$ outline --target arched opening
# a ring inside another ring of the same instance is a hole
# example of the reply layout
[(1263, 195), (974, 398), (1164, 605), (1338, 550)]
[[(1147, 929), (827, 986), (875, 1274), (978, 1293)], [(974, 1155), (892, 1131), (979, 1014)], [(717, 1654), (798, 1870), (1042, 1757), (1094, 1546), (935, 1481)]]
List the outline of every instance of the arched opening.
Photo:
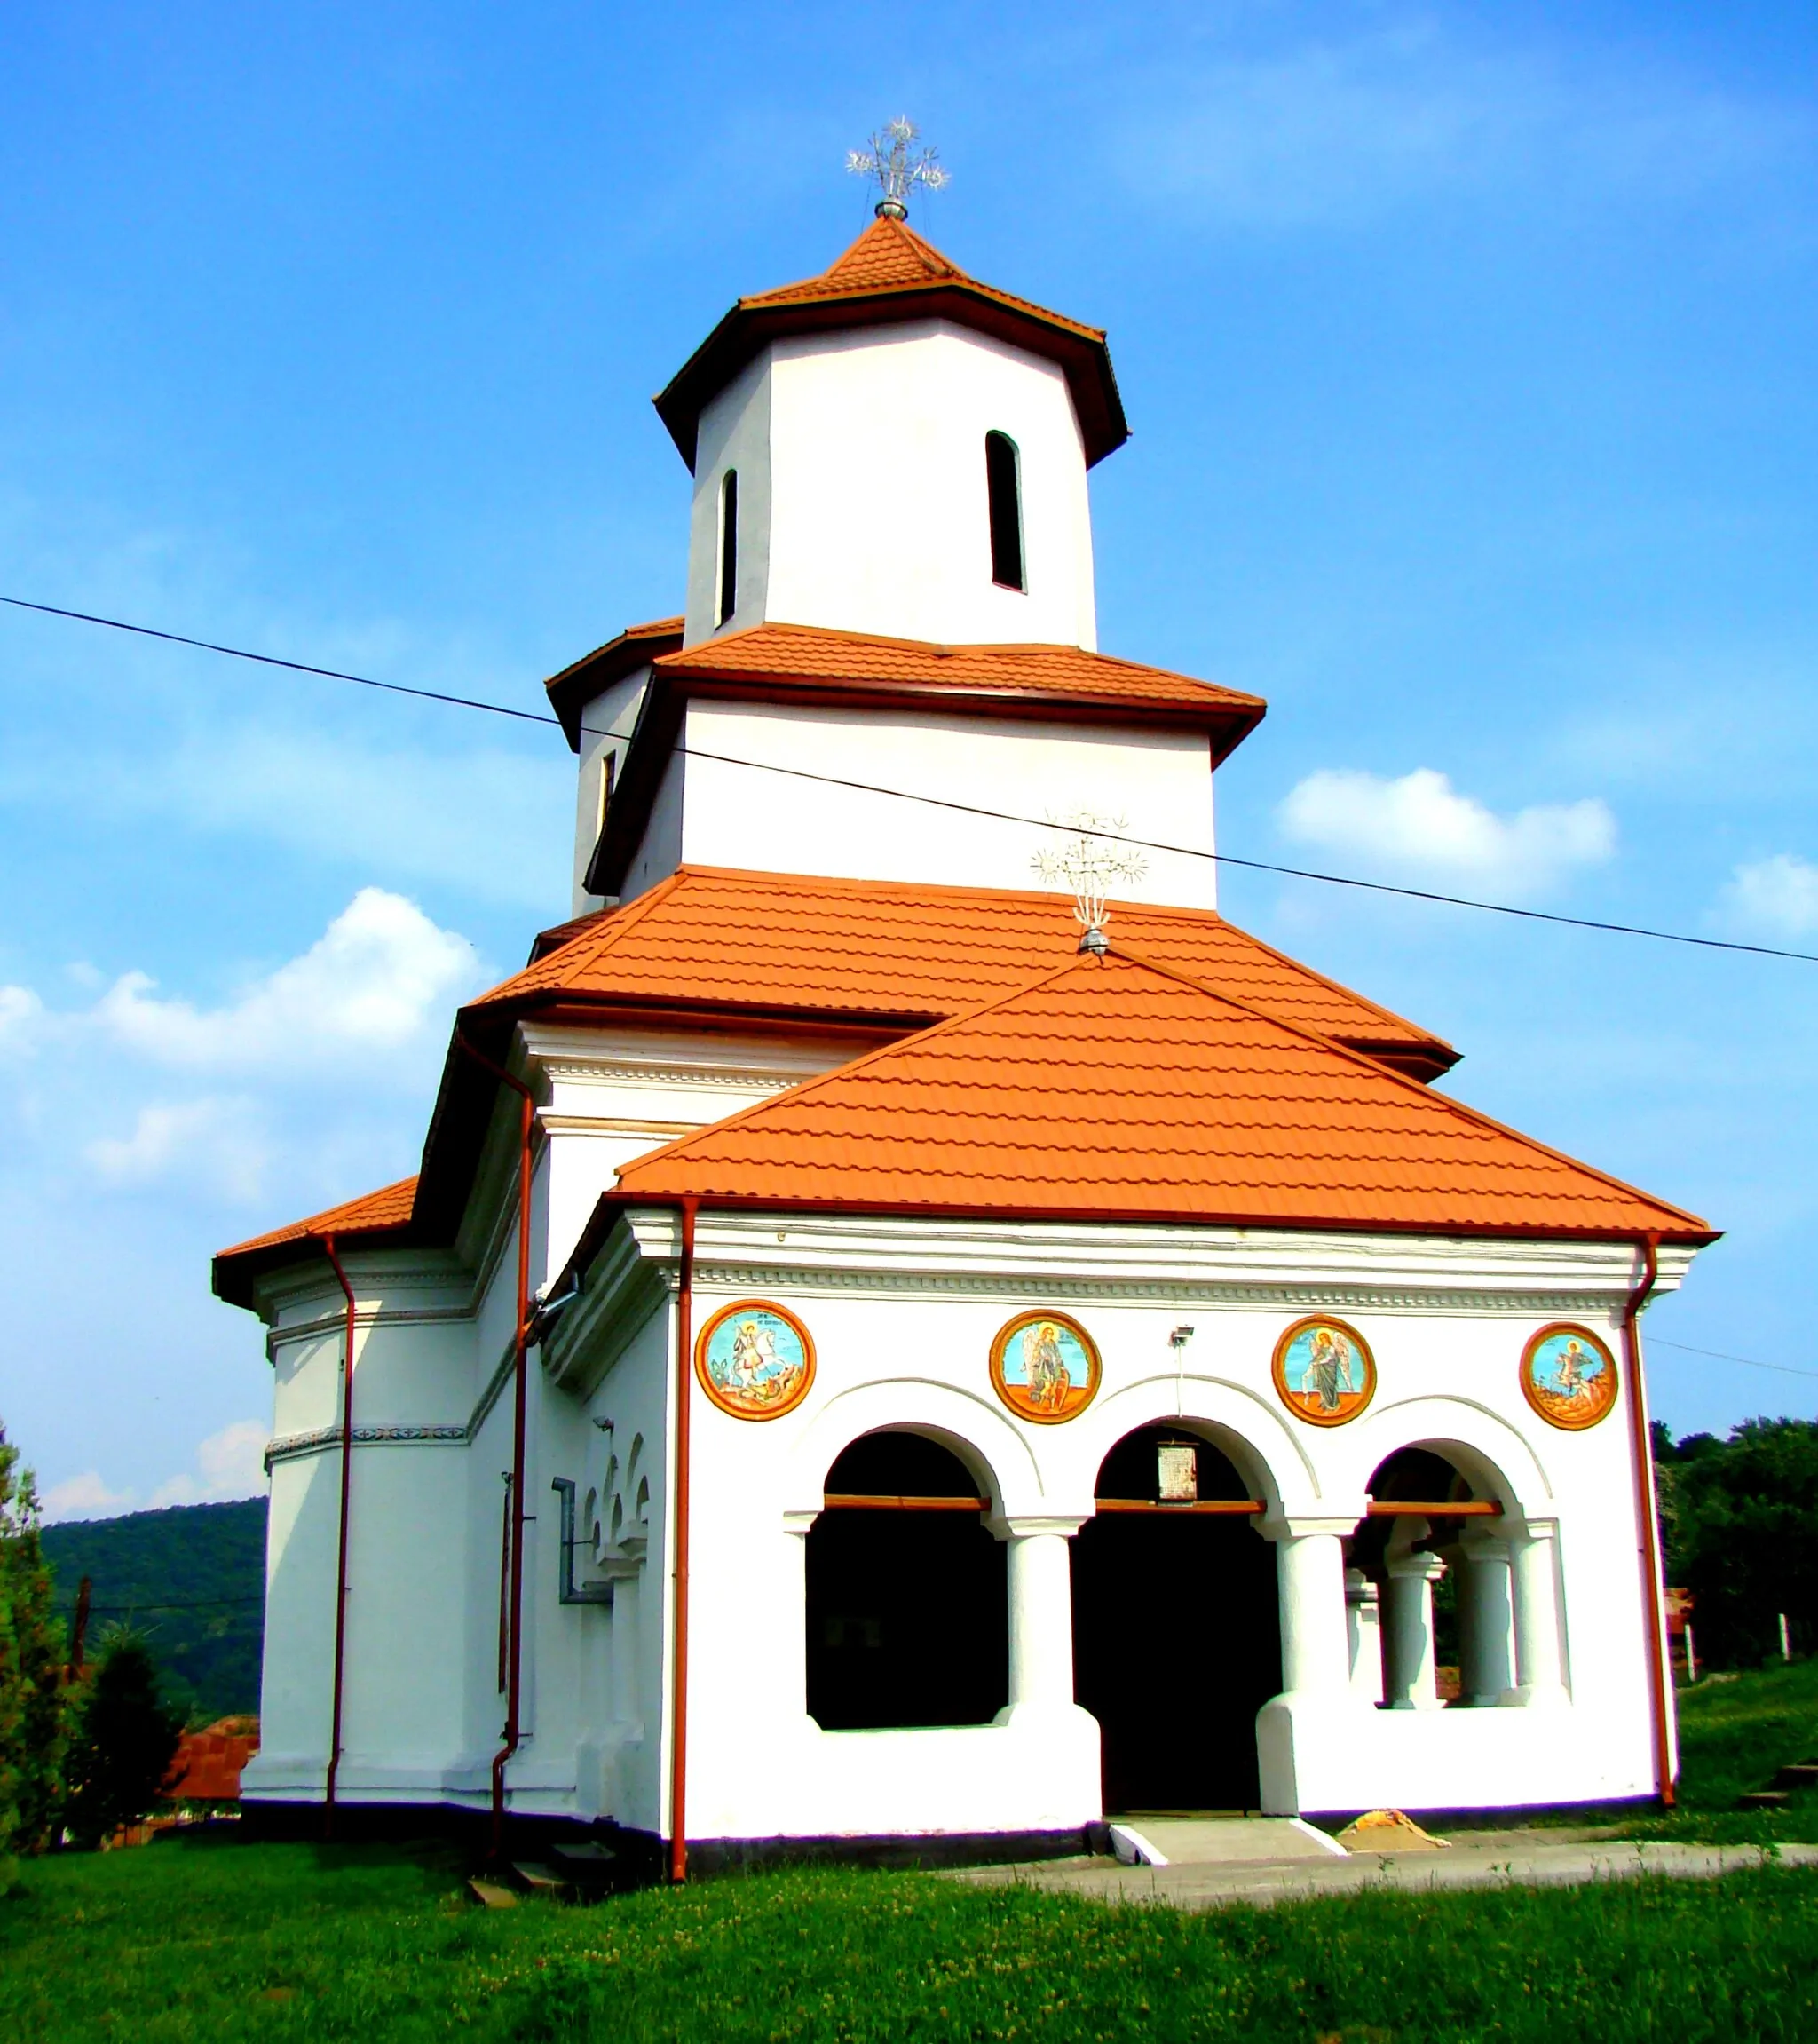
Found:
[(1508, 1549), (1497, 1530), (1503, 1513), (1489, 1472), (1470, 1473), (1443, 1444), (1413, 1444), (1396, 1451), (1379, 1463), (1368, 1480), (1369, 1510), (1347, 1545), (1347, 1597), (1353, 1687), (1386, 1708), (1411, 1709), (1495, 1705), (1514, 1684), (1514, 1637)]
[(736, 471), (729, 469), (723, 477), (720, 492), (718, 589), (715, 620), (716, 627), (723, 626), (731, 619), (737, 606), (738, 539), (738, 479)]
[(1229, 1455), (1197, 1430), (1171, 1424), (1146, 1426), (1124, 1437), (1103, 1460), (1095, 1484), (1098, 1509), (1073, 1541), (1072, 1572), (1076, 1700), (1097, 1719), (1102, 1731), (1104, 1809), (1109, 1812), (1256, 1809), (1259, 1798), (1255, 1714), (1282, 1686), (1275, 1550), (1253, 1530), (1262, 1504)]
[(1019, 453), (1015, 442), (1000, 432), (992, 431), (985, 435), (985, 450), (992, 581), (995, 584), (1019, 591), (1026, 590), (1020, 495)]
[(981, 1485), (958, 1455), (937, 1441), (911, 1432), (884, 1431), (860, 1437), (837, 1457), (825, 1479), (826, 1506), (806, 1538), (807, 1702), (810, 1714), (826, 1731), (990, 1723), (1008, 1699), (1008, 1668), (1005, 1548), (984, 1527)]

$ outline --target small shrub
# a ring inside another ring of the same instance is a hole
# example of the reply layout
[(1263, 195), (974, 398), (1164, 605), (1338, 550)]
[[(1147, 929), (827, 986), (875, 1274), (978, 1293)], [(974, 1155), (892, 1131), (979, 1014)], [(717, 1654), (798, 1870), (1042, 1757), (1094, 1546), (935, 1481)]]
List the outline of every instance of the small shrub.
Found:
[(140, 1822), (154, 1808), (182, 1731), (182, 1715), (163, 1700), (154, 1659), (142, 1636), (122, 1628), (105, 1638), (94, 1669), (83, 1691), (67, 1771), (68, 1788), (63, 1820), (75, 1842), (94, 1846), (123, 1826)]

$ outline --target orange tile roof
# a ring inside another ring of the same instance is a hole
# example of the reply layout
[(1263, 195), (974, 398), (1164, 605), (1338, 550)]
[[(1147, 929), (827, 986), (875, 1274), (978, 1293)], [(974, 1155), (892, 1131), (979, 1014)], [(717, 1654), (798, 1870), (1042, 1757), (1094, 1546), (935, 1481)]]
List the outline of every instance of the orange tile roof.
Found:
[(702, 408), (766, 342), (794, 333), (843, 329), (917, 318), (945, 317), (1055, 360), (1066, 376), (1091, 465), (1129, 437), (1103, 331), (979, 281), (902, 223), (881, 217), (823, 273), (772, 290), (740, 297), (654, 402), (684, 459), (694, 467), (698, 419)]
[(764, 623), (662, 655), (654, 664), (662, 676), (769, 684), (779, 680), (817, 684), (992, 696), (1038, 697), (1048, 701), (1084, 701), (1164, 708), (1225, 723), (1232, 711), (1240, 712), (1233, 744), (1260, 719), (1267, 706), (1261, 697), (1166, 670), (1073, 646), (1034, 643), (943, 645), (786, 623)]
[(880, 216), (825, 272), (802, 281), (741, 298), (741, 305), (758, 306), (833, 296), (854, 290), (868, 291), (945, 279), (966, 279), (966, 273), (905, 223)]
[(389, 1238), (408, 1239), (418, 1180), (415, 1175), (342, 1203), (308, 1217), (221, 1250), (213, 1260), (213, 1287), (217, 1295), (232, 1303), (250, 1306), (255, 1279), (265, 1272), (295, 1259), (287, 1252), (300, 1248), (311, 1240), (332, 1234), (341, 1245), (371, 1247)]
[[(470, 1014), (565, 1001), (664, 1007), (732, 1009), (839, 1021), (899, 1020), (905, 1027), (950, 1017), (1008, 993), (1074, 955), (1079, 934), (1070, 900), (1054, 893), (942, 887), (687, 867), (628, 906), (561, 927), (558, 944), (472, 1004)], [(1118, 903), (1109, 923), (1118, 939), (1287, 1020), (1436, 1073), (1456, 1062), (1455, 1053), (1430, 1033), (1276, 951), (1212, 911)]]
[(615, 1201), (684, 1196), (856, 1210), (1161, 1220), (1247, 1225), (1616, 1238), (1653, 1231), (1680, 1239), (1710, 1239), (1703, 1222), (1578, 1163), (1332, 1042), (1118, 949), (1106, 959), (1081, 958), (989, 1005), (888, 1047), (625, 1166)]
[(311, 1237), (366, 1235), (405, 1225), (410, 1217), (417, 1181), (413, 1176), (342, 1203), (296, 1223), (237, 1244), (219, 1253), (223, 1256), (235, 1256)]
[(896, 290), (923, 289), (932, 283), (955, 282), (1091, 341), (1103, 343), (1104, 331), (978, 281), (903, 222), (880, 216), (823, 273), (739, 300), (741, 308), (752, 309), (873, 296)]
[[(632, 903), (545, 931), (531, 964), (462, 1010), (460, 1025), (479, 1047), (502, 1054), (515, 1016), (535, 1011), (584, 1010), (906, 1032), (919, 1030), (1008, 994), (1076, 955), (1077, 931), (1069, 901), (1055, 895), (686, 868)], [(1457, 1062), (1450, 1045), (1414, 1024), (1290, 959), (1211, 911), (1118, 904), (1111, 925), (1118, 939), (1287, 1023), (1319, 1032), (1424, 1080)], [(425, 1199), (413, 1201), (418, 1180), (409, 1178), (220, 1252), (213, 1265), (217, 1296), (249, 1305), (256, 1277), (296, 1255), (309, 1236), (443, 1240), (458, 1216), (491, 1099), (491, 1083), (477, 1066), (452, 1052), (425, 1154)]]

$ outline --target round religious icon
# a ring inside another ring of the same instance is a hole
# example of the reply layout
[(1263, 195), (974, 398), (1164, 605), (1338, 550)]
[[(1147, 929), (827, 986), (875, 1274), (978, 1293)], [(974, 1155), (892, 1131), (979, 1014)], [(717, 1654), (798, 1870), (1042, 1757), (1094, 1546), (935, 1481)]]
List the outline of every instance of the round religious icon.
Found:
[(1618, 1375), (1613, 1356), (1600, 1338), (1586, 1328), (1570, 1324), (1555, 1324), (1541, 1329), (1526, 1345), (1521, 1365), (1521, 1386), (1531, 1407), (1553, 1427), (1578, 1431), (1600, 1422), (1616, 1404)]
[(1299, 1319), (1283, 1333), (1273, 1352), (1272, 1373), (1279, 1397), (1294, 1414), (1310, 1424), (1336, 1427), (1355, 1418), (1368, 1406), (1376, 1387), (1376, 1367), (1368, 1343), (1348, 1324), (1322, 1315)]
[(1094, 1398), (1101, 1378), (1101, 1358), (1091, 1335), (1072, 1318), (1051, 1309), (1018, 1314), (999, 1332), (991, 1348), (990, 1367), (992, 1384), (1003, 1403), (1016, 1415), (1039, 1423), (1056, 1423), (1075, 1417)]
[(778, 1417), (799, 1405), (810, 1388), (816, 1367), (812, 1338), (801, 1320), (780, 1305), (750, 1299), (723, 1307), (704, 1326), (695, 1345), (695, 1368), (701, 1386), (714, 1403), (733, 1416), (755, 1421)]

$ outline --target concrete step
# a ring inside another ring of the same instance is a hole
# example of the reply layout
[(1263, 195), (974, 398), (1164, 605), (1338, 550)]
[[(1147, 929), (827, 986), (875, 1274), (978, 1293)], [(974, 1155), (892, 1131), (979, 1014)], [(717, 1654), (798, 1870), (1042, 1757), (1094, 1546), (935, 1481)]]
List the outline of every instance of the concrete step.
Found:
[(1345, 1856), (1345, 1848), (1300, 1818), (1234, 1817), (1182, 1818), (1137, 1814), (1112, 1820), (1110, 1826), (1116, 1857), (1126, 1865), (1171, 1866), (1214, 1866)]

